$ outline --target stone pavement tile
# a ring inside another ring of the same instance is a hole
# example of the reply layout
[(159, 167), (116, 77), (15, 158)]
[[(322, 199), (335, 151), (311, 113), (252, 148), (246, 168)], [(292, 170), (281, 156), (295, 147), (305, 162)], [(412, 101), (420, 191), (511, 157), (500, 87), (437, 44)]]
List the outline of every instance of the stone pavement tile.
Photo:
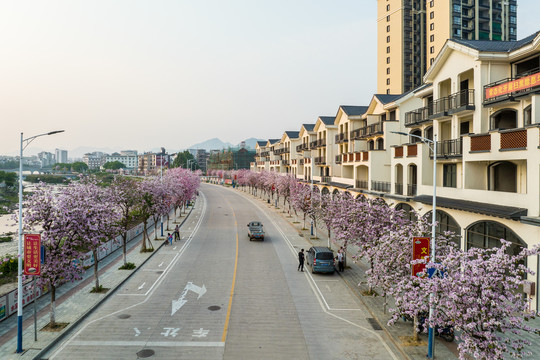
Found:
[[(50, 344), (56, 341), (64, 334), (70, 331), (85, 314), (90, 313), (108, 294), (93, 294), (89, 292), (94, 287), (93, 268), (89, 272), (93, 275), (75, 284), (66, 284), (57, 290), (56, 322), (67, 322), (71, 325), (62, 331), (58, 332), (38, 331), (49, 323), (49, 307), (44, 305), (38, 314), (37, 325), (38, 332), (37, 341), (33, 341), (35, 329), (32, 317), (23, 322), (23, 346), (24, 352), (16, 355), (17, 340), (16, 317), (14, 322), (11, 318), (4, 321), (1, 325), (7, 325), (10, 320), (12, 329), (4, 332), (1, 340), (0, 353), (0, 359), (33, 359), (39, 352)], [(116, 269), (123, 263), (121, 247), (116, 253), (108, 258), (107, 262), (102, 261), (99, 278), (102, 286), (110, 289), (108, 293), (112, 292), (134, 273), (134, 271), (121, 271)], [(135, 263), (137, 270), (148, 259), (157, 252), (163, 241), (153, 242), (156, 248), (155, 252), (147, 253), (140, 253), (138, 246), (143, 239), (140, 234), (141, 239), (137, 239), (130, 242), (130, 248), (128, 252), (128, 261)], [(33, 311), (32, 304), (25, 308), (25, 317)], [(44, 303), (50, 303), (50, 297), (46, 295), (39, 300)], [(193, 209), (193, 206), (188, 214), (180, 216), (180, 221), (184, 222)], [(60, 291), (64, 292), (66, 297), (60, 301)], [(148, 235), (153, 240), (153, 232)], [(71, 291), (65, 291), (68, 287)], [(198, 202), (194, 202), (196, 207)]]

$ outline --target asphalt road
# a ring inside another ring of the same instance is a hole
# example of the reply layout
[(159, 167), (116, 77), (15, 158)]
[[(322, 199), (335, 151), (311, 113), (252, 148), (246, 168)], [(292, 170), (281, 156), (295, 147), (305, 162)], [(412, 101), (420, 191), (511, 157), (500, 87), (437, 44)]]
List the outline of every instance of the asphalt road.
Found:
[[(297, 271), (297, 253), (300, 248), (308, 248), (309, 244), (283, 217), (270, 210), (268, 204), (225, 187), (203, 184), (194, 211), (183, 227), (181, 241), (162, 248), (123, 286), (70, 334), (66, 339), (49, 352), (45, 358), (56, 359), (287, 359), (395, 359), (402, 358), (387, 342), (383, 332), (374, 330), (368, 320), (369, 314), (337, 274), (314, 274)], [(257, 219), (263, 222), (266, 234), (265, 241), (248, 241), (246, 223)]]

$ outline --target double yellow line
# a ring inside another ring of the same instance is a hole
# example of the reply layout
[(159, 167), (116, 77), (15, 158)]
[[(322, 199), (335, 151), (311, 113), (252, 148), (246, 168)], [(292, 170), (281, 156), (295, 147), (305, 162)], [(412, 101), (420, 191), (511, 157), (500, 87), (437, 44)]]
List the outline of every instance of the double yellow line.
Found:
[(234, 271), (231, 289), (230, 292), (230, 297), (227, 312), (222, 338), (221, 342), (225, 342), (226, 340), (228, 329), (233, 298), (235, 286), (236, 276), (237, 272), (238, 258), (239, 240), (238, 239), (238, 230), (236, 218), (236, 215), (233, 209), (233, 214), (235, 218), (236, 234), (236, 249), (235, 260)]

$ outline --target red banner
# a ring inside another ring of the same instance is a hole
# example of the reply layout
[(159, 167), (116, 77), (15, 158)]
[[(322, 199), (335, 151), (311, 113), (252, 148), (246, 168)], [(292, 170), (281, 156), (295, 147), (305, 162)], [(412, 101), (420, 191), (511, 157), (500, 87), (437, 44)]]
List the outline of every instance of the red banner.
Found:
[(510, 81), (494, 86), (485, 89), (485, 98), (486, 100), (494, 97), (511, 93), (517, 91), (538, 86), (540, 85), (540, 73), (536, 73), (525, 77)]
[[(413, 249), (412, 260), (426, 259), (426, 261), (429, 261), (430, 251), (430, 237), (413, 237)], [(416, 264), (412, 266), (412, 275), (416, 277), (418, 273), (422, 273), (426, 266), (425, 264)]]
[(41, 238), (40, 234), (24, 234), (24, 275), (40, 275), (41, 247)]

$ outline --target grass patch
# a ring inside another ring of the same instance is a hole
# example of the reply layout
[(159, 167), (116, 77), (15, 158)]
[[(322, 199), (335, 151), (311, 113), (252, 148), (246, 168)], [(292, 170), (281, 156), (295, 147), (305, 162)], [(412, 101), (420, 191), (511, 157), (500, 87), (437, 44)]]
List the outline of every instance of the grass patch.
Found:
[(361, 295), (366, 296), (379, 296), (379, 295), (376, 291), (372, 290), (366, 290), (361, 292)]
[(96, 286), (95, 288), (94, 286), (90, 292), (91, 293), (105, 293), (111, 289), (107, 288), (104, 288), (101, 284), (96, 290)]
[(154, 251), (154, 248), (146, 248), (148, 249), (143, 249), (140, 251), (141, 253), (152, 252)]
[(69, 325), (69, 323), (57, 322), (53, 325), (50, 324), (52, 323), (49, 323), (42, 328), (41, 331), (56, 332), (62, 331), (65, 328)]
[(135, 264), (131, 262), (127, 262), (127, 263), (123, 265), (120, 268), (119, 266), (119, 270), (132, 270), (136, 268), (136, 266)]
[(12, 240), (12, 236), (8, 235), (3, 235), (5, 236), (0, 236), (0, 243), (9, 242), (13, 241)]
[(412, 336), (399, 336), (400, 344), (403, 346), (426, 346), (428, 345), (426, 341), (419, 339), (416, 342)]

